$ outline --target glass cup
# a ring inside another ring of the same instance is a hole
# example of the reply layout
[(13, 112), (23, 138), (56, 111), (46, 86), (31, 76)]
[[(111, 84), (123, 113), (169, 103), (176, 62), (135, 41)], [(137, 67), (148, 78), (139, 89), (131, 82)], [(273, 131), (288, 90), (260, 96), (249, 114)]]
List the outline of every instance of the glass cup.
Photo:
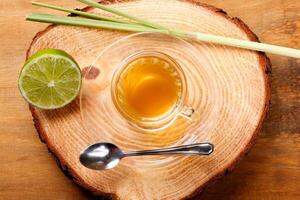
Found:
[[(212, 61), (207, 60), (207, 56), (206, 46), (196, 42), (197, 48), (189, 41), (163, 34), (153, 33), (136, 33), (128, 35), (116, 32), (113, 38), (105, 43), (100, 51), (94, 51), (91, 47), (91, 52), (93, 59), (89, 62), (85, 63), (86, 67), (83, 67), (83, 81), (80, 98), (80, 112), (82, 120), (83, 128), (92, 135), (96, 135), (98, 138), (118, 144), (122, 140), (127, 140), (136, 145), (163, 145), (167, 140), (169, 144), (177, 145), (210, 140), (211, 133), (216, 127), (221, 107), (221, 103), (218, 99), (221, 81), (211, 81), (210, 77), (218, 75), (211, 65)], [(126, 72), (126, 67), (130, 61), (144, 55), (154, 55), (172, 64), (176, 73), (180, 76), (179, 80), (182, 86), (182, 91), (178, 96), (176, 101), (170, 109), (157, 117), (153, 118), (134, 116), (130, 113), (126, 113), (123, 105), (119, 100), (117, 96), (117, 85), (121, 74)], [(145, 134), (151, 132), (156, 134)], [(126, 133), (123, 137), (122, 133)]]
[[(111, 83), (111, 94), (112, 100), (115, 106), (118, 111), (130, 124), (139, 129), (146, 131), (156, 131), (161, 130), (169, 126), (178, 116), (182, 116), (190, 120), (191, 120), (194, 112), (194, 109), (186, 105), (187, 93), (187, 83), (185, 75), (180, 65), (170, 56), (166, 54), (159, 51), (140, 51), (136, 53), (131, 55), (130, 55), (120, 63), (115, 72)], [(151, 117), (145, 117), (138, 114), (129, 109), (124, 97), (124, 90), (122, 89), (121, 82), (122, 76), (130, 71), (129, 63), (137, 59), (141, 58), (150, 57), (148, 56), (158, 58), (169, 64), (170, 68), (170, 72), (176, 77), (176, 82), (179, 87), (176, 97), (176, 101), (170, 109), (163, 113), (157, 116)]]

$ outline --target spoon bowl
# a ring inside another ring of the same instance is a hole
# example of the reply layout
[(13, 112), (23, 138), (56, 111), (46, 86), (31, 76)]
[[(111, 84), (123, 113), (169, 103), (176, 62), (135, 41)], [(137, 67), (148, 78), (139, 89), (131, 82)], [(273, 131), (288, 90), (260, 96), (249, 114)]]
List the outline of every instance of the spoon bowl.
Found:
[(80, 161), (85, 167), (96, 170), (101, 170), (115, 168), (113, 167), (117, 166), (120, 160), (124, 155), (122, 151), (115, 145), (110, 143), (96, 143), (86, 148), (80, 155)]

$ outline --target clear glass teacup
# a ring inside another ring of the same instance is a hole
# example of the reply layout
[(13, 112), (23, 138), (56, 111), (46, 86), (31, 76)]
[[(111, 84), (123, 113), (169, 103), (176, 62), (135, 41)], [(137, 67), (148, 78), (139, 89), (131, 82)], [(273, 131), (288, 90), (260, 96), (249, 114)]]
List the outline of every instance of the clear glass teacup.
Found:
[(186, 105), (187, 93), (187, 83), (185, 75), (180, 65), (170, 56), (159, 51), (150, 51), (144, 50), (132, 54), (122, 61), (114, 72), (111, 84), (111, 97), (116, 109), (132, 126), (145, 131), (156, 131), (161, 130), (171, 125), (176, 120), (178, 116), (182, 116), (190, 120), (194, 112), (194, 109)]

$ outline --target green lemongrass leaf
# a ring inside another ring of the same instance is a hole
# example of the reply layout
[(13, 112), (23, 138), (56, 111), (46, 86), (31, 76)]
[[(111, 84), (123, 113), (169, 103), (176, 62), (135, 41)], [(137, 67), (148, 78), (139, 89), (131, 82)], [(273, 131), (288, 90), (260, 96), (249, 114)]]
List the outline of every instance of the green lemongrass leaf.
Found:
[(100, 20), (104, 20), (109, 21), (121, 23), (136, 24), (136, 23), (128, 21), (116, 19), (111, 17), (102, 16), (95, 14), (81, 11), (72, 9), (65, 8), (60, 6), (50, 5), (52, 4), (47, 4), (39, 2), (32, 2), (32, 6), (33, 5), (37, 6), (61, 11), (75, 14), (83, 17)]
[(117, 30), (135, 32), (151, 32), (164, 33), (168, 33), (168, 31), (166, 30), (156, 29), (148, 27), (142, 26), (143, 25), (124, 24), (115, 22), (96, 20), (92, 19), (78, 18), (62, 16), (58, 16), (47, 14), (34, 13), (27, 16), (25, 20), (34, 21), (48, 23), (79, 26), (94, 28), (99, 28)]
[(168, 30), (168, 28), (162, 26), (155, 23), (150, 22), (139, 18), (128, 14), (120, 11), (118, 10), (104, 5), (93, 1), (91, 0), (77, 0), (88, 5), (101, 9), (114, 14), (130, 19), (138, 23), (139, 24), (150, 27), (158, 29), (163, 29)]
[(67, 17), (43, 14), (32, 14), (26, 17), (27, 20), (49, 23), (69, 25), (80, 26), (94, 28), (100, 28), (118, 30), (124, 31), (139, 32), (152, 32), (169, 34), (169, 35), (182, 37), (212, 43), (229, 46), (246, 49), (259, 51), (263, 51), (269, 53), (292, 57), (296, 58), (300, 58), (300, 50), (296, 49), (267, 44), (238, 39), (215, 35), (196, 32), (191, 32), (174, 29), (158, 29), (136, 24), (127, 24), (108, 21), (88, 19), (81, 18)]

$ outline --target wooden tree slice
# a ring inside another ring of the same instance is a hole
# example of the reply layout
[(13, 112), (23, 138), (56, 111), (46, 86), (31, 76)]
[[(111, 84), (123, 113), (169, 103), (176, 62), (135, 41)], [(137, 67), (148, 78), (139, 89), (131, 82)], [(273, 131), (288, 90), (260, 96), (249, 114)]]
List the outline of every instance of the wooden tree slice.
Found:
[[(141, 133), (134, 139), (130, 132), (118, 132), (116, 128), (120, 126), (108, 117), (94, 116), (93, 119), (99, 122), (98, 131), (87, 131), (81, 119), (78, 100), (65, 108), (53, 111), (44, 111), (30, 107), (38, 131), (42, 141), (46, 143), (51, 152), (57, 157), (61, 167), (75, 182), (96, 194), (111, 196), (115, 198), (127, 200), (154, 199), (182, 199), (192, 197), (199, 193), (208, 182), (228, 172), (250, 148), (254, 141), (265, 117), (270, 102), (268, 73), (270, 72), (270, 63), (266, 56), (261, 53), (205, 43), (190, 41), (199, 52), (199, 59), (206, 60), (207, 67), (216, 74), (210, 77), (202, 76), (202, 82), (194, 83), (199, 86), (200, 90), (191, 83), (190, 88), (194, 89), (194, 93), (189, 95), (189, 101), (201, 111), (198, 123), (211, 128), (200, 130), (196, 124), (192, 130), (184, 124), (183, 120), (176, 121), (177, 125), (176, 131), (165, 131), (157, 134)], [(244, 23), (236, 18), (231, 18), (223, 11), (207, 5), (188, 0), (142, 0), (140, 1), (107, 1), (103, 2), (131, 14), (177, 28), (238, 38), (247, 40), (258, 41), (258, 39)], [(215, 144), (215, 151), (212, 156), (204, 157), (162, 156), (124, 159), (119, 166), (114, 169), (105, 171), (95, 171), (87, 169), (80, 164), (78, 158), (80, 151), (88, 145), (100, 141), (112, 141), (125, 149), (139, 149), (156, 147), (171, 146), (187, 135), (190, 138), (191, 134), (196, 137), (191, 142), (199, 142), (206, 139)], [(89, 65), (95, 59), (96, 55), (108, 45), (129, 33), (67, 26), (55, 26), (51, 25), (36, 35), (27, 53), (27, 57), (39, 50), (47, 47), (63, 49), (74, 57), (83, 69)], [(201, 121), (210, 112), (212, 106), (216, 101), (219, 106), (213, 121)], [(206, 95), (210, 94), (211, 87), (205, 83), (215, 83), (218, 95), (208, 101)], [(95, 70), (88, 78), (92, 79), (98, 77), (104, 72), (106, 66), (101, 66), (99, 70)], [(90, 109), (99, 110), (109, 116), (104, 106), (91, 105)], [(104, 12), (91, 8), (85, 8), (86, 11), (100, 13)], [(194, 102), (201, 94), (203, 102)], [(197, 76), (196, 72), (186, 71), (188, 76), (193, 74)]]

